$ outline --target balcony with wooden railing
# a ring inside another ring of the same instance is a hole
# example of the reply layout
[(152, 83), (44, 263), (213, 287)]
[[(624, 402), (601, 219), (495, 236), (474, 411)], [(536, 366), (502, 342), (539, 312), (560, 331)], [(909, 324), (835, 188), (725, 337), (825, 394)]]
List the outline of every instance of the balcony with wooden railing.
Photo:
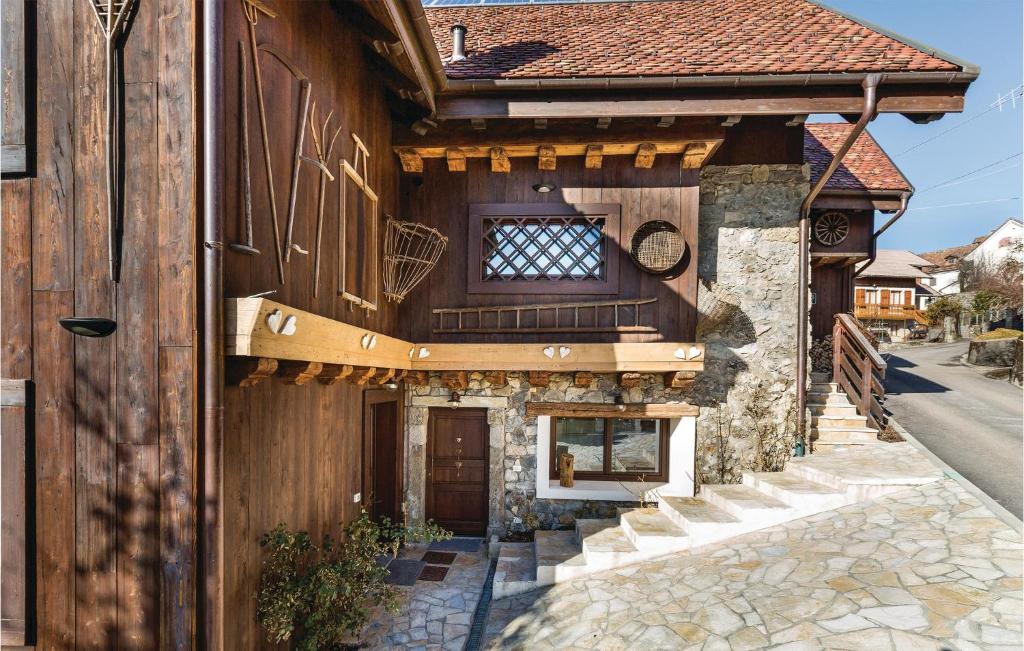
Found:
[(854, 315), (861, 320), (914, 321), (924, 325), (928, 325), (928, 320), (924, 313), (911, 304), (879, 304), (859, 303), (855, 306)]
[(854, 318), (847, 314), (837, 314), (833, 331), (833, 380), (857, 408), (859, 414), (866, 417), (868, 424), (880, 431), (884, 429), (885, 417), (881, 402), (884, 398), (885, 392), (883, 385), (887, 364), (871, 344)]

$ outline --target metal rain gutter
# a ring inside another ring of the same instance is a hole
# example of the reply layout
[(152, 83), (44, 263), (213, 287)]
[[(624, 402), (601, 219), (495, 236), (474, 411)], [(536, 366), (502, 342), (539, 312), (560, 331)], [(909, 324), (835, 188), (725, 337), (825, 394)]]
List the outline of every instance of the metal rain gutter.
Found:
[(220, 2), (202, 3), (202, 175), (199, 180), (202, 190), (202, 292), (200, 369), (202, 414), (198, 456), (201, 469), (196, 473), (202, 489), (196, 491), (201, 501), (195, 505), (201, 533), (198, 540), (201, 578), (197, 587), (200, 616), (200, 648), (215, 650), (224, 649), (223, 628), (223, 550), (222, 487), (224, 362), (223, 351), (223, 264), (222, 204), (223, 190), (223, 67), (222, 60), (224, 7)]
[(865, 269), (873, 263), (877, 256), (877, 241), (879, 237), (897, 221), (903, 216), (907, 209), (908, 202), (914, 191), (913, 189), (902, 192), (900, 196), (900, 206), (890, 219), (873, 234), (871, 242), (871, 247), (868, 260), (860, 269)]
[(862, 84), (864, 95), (864, 104), (862, 114), (825, 170), (802, 201), (799, 213), (799, 257), (797, 323), (797, 361), (796, 365), (797, 387), (797, 438), (805, 443), (804, 451), (808, 440), (806, 434), (806, 395), (808, 340), (809, 331), (808, 314), (809, 270), (810, 213), (813, 202), (839, 166), (845, 156), (876, 114), (877, 102), (877, 89), (881, 81), (881, 75), (866, 75)]

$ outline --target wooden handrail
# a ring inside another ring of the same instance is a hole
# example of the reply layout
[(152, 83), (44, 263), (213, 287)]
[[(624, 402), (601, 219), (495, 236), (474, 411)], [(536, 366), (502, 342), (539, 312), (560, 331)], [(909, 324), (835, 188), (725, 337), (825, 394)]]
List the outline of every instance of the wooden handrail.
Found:
[(833, 331), (833, 382), (843, 390), (857, 408), (859, 414), (865, 417), (870, 425), (880, 430), (884, 427), (884, 413), (881, 406), (881, 401), (884, 397), (884, 387), (879, 379), (884, 378), (887, 365), (862, 332), (856, 320), (850, 314), (837, 314)]

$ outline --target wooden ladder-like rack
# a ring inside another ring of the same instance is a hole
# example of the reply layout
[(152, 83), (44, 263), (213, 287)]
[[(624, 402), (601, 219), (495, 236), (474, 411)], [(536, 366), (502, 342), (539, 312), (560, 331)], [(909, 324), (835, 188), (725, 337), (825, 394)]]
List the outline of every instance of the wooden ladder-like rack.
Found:
[(654, 333), (658, 331), (657, 326), (641, 324), (641, 307), (657, 302), (658, 298), (608, 300), (606, 301), (538, 304), (511, 306), (485, 306), (432, 309), (433, 314), (438, 315), (438, 327), (433, 329), (434, 334), (479, 333), (513, 333), (530, 334), (571, 333)]

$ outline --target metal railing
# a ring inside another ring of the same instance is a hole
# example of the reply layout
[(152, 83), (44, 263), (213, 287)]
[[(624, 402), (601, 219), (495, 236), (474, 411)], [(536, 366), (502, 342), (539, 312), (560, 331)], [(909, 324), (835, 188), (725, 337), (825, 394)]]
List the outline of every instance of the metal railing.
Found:
[(884, 388), (882, 381), (885, 376), (887, 365), (862, 332), (859, 325), (850, 314), (837, 314), (833, 331), (833, 380), (857, 408), (859, 414), (866, 417), (869, 425), (881, 431), (884, 427), (885, 418), (881, 403), (884, 398)]

